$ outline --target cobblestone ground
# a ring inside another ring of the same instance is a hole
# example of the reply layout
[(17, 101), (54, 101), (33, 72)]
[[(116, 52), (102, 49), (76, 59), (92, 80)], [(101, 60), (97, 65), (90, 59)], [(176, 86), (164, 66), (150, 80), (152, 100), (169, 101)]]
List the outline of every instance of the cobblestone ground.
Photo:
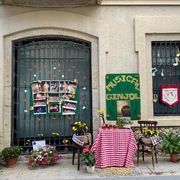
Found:
[(77, 158), (75, 161), (75, 165), (72, 165), (72, 156), (70, 155), (63, 155), (63, 158), (55, 164), (54, 165), (44, 166), (38, 167), (34, 169), (29, 169), (28, 166), (28, 162), (24, 157), (20, 157), (18, 163), (13, 167), (7, 168), (3, 161), (0, 165), (0, 179), (10, 180), (11, 179), (32, 179), (30, 180), (37, 179), (87, 179), (107, 177), (108, 178), (112, 177), (129, 176), (165, 176), (171, 176), (180, 175), (180, 162), (174, 163), (170, 162), (169, 157), (158, 157), (158, 162), (159, 163), (155, 164), (155, 168), (153, 169), (151, 161), (151, 157), (146, 157), (144, 162), (140, 161), (138, 168), (136, 165), (136, 158), (134, 158), (134, 162), (135, 166), (133, 169), (123, 168), (112, 168), (100, 169), (96, 169), (94, 173), (91, 174), (86, 171), (82, 166), (78, 172), (77, 168)]

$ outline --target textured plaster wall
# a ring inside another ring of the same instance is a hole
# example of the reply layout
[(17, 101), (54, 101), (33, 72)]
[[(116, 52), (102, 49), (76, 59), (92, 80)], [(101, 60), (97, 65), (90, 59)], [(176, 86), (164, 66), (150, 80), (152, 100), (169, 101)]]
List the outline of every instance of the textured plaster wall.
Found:
[(105, 73), (140, 73), (141, 93), (141, 107), (142, 119), (156, 119), (161, 126), (173, 126), (180, 125), (180, 120), (176, 117), (153, 117), (152, 90), (152, 78), (149, 72), (151, 66), (150, 41), (162, 39), (164, 40), (173, 39), (180, 40), (179, 32), (180, 32), (179, 6), (105, 6), (77, 8), (56, 8), (50, 9), (12, 7), (4, 6), (0, 6), (0, 82), (0, 131), (0, 147), (10, 144), (11, 108), (11, 97), (9, 96), (11, 91), (11, 63), (12, 59), (11, 48), (11, 42), (16, 39), (33, 36), (50, 35), (66, 35), (87, 40), (92, 43), (92, 65), (93, 105), (93, 123), (94, 127), (93, 131), (95, 136), (101, 123), (99, 120), (97, 112), (98, 109), (105, 109)]

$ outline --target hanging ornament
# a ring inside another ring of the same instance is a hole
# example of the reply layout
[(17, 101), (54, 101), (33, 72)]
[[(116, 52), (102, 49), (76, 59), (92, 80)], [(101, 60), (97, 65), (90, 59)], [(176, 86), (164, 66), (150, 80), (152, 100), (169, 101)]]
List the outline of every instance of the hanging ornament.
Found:
[(57, 67), (52, 68), (55, 70), (56, 68)]
[(36, 69), (36, 65), (34, 65), (35, 70)]
[(42, 120), (40, 119), (42, 118), (38, 117), (38, 121)]
[(76, 66), (72, 66), (73, 70), (75, 67)]
[(34, 77), (36, 77), (36, 74), (34, 74)]
[(43, 67), (46, 68), (46, 66)]
[(150, 71), (152, 74), (152, 76), (155, 76), (155, 73), (158, 71), (157, 68), (151, 68)]
[(26, 113), (29, 111), (25, 110), (23, 111)]
[(83, 87), (83, 90), (86, 90), (86, 87)]
[(80, 74), (79, 70), (77, 73), (78, 74)]
[(86, 76), (85, 75), (83, 79), (86, 80)]
[(153, 102), (157, 102), (158, 100), (158, 94), (153, 94)]
[(64, 75), (62, 75), (62, 78), (64, 78)]
[(43, 72), (41, 71), (43, 70), (39, 70), (39, 73)]
[(56, 77), (56, 74), (54, 74), (54, 77)]
[(68, 69), (68, 72), (71, 72), (71, 69)]
[(60, 67), (60, 64), (58, 64), (58, 67)]
[(87, 108), (85, 107), (84, 105), (82, 108), (83, 110)]
[(52, 120), (56, 120), (56, 117), (53, 117)]
[(59, 74), (61, 71), (62, 70), (58, 70)]
[(71, 120), (71, 118), (72, 117), (68, 116), (68, 120)]
[(29, 71), (32, 71), (32, 69), (29, 69)]
[(164, 75), (164, 69), (162, 69), (161, 74), (162, 78)]
[(26, 102), (26, 99), (23, 99), (23, 102)]
[(82, 97), (82, 101), (85, 101), (85, 99), (86, 98)]
[(51, 71), (48, 71), (48, 74), (51, 74)]
[(24, 90), (25, 93), (27, 93), (27, 90)]
[(35, 108), (32, 106), (30, 106), (29, 110), (33, 110)]
[(175, 59), (175, 63), (173, 63), (173, 66), (178, 66), (179, 58), (180, 57), (176, 57)]
[(24, 85), (25, 84), (28, 82), (24, 81)]

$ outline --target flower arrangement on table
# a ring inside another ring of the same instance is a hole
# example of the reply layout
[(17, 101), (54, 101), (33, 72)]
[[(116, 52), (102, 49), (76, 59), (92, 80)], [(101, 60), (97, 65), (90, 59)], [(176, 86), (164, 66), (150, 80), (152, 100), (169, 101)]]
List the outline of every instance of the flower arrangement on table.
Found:
[(144, 127), (142, 131), (142, 132), (139, 130), (135, 131), (136, 140), (137, 139), (141, 139), (142, 142), (148, 144), (153, 144), (153, 145), (157, 144), (157, 142), (159, 138), (159, 131), (157, 130), (152, 130), (147, 127)]
[(58, 160), (62, 158), (62, 156), (51, 146), (47, 146), (49, 145), (42, 147), (41, 147), (37, 150), (33, 151), (32, 155), (31, 155), (27, 157), (29, 160), (29, 168), (37, 167), (43, 165), (48, 165), (56, 163)]
[(73, 134), (79, 135), (83, 135), (88, 131), (88, 127), (86, 123), (87, 122), (83, 122), (77, 121), (78, 122), (73, 122), (75, 123), (71, 124), (71, 127)]
[(96, 161), (95, 157), (95, 153), (89, 149), (89, 146), (86, 146), (86, 147), (82, 149), (82, 151), (80, 155), (80, 161), (84, 163), (85, 163), (86, 166), (91, 167), (95, 165)]
[(102, 118), (103, 122), (103, 125), (106, 125), (104, 117), (104, 110), (101, 109), (99, 110), (98, 111), (100, 118)]

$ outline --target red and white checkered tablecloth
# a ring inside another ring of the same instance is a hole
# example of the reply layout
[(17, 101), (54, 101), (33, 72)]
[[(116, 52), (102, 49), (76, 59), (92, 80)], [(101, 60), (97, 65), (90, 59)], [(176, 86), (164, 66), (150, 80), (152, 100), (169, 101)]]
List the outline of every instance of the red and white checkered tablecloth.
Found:
[(104, 130), (100, 129), (91, 149), (91, 150), (95, 152), (96, 163), (95, 166), (97, 168), (114, 167), (112, 166), (125, 167), (134, 167), (133, 159), (135, 151), (137, 150), (137, 145), (135, 140), (133, 131), (130, 129), (109, 129)]

